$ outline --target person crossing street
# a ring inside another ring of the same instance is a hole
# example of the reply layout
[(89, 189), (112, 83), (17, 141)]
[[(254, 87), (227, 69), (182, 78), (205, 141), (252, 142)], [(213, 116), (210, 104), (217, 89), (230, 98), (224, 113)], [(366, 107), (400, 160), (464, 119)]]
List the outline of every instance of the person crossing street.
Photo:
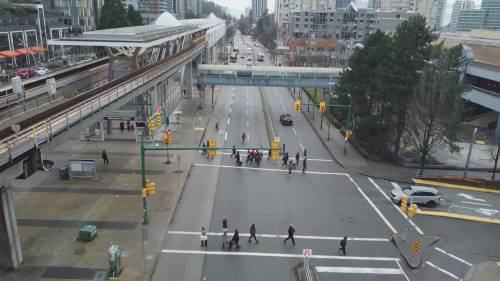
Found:
[(286, 244), (286, 240), (287, 242), (290, 238), (292, 241), (293, 245), (295, 245), (294, 237), (295, 229), (292, 224), (290, 224), (288, 230), (288, 236), (285, 240), (284, 238), (283, 244)]
[(295, 162), (297, 166), (299, 165), (300, 157), (300, 156), (299, 152), (297, 152), (295, 157), (296, 161)]
[(346, 251), (347, 237), (345, 237), (340, 241), (340, 245), (339, 252), (342, 252), (343, 255), (346, 256)]
[(251, 242), (251, 238), (254, 238), (255, 242), (258, 243), (259, 243), (259, 242), (256, 237), (256, 229), (255, 224), (252, 224), (249, 231), (250, 231), (250, 236), (248, 240), (248, 244), (249, 243)]
[(302, 171), (304, 174), (307, 168), (307, 157), (304, 156), (303, 163)]

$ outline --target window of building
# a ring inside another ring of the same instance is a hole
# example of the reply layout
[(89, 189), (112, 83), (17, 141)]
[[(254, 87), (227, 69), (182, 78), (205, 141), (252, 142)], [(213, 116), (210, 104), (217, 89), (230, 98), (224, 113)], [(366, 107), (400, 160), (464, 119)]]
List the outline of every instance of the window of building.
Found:
[(308, 25), (306, 24), (305, 23), (304, 28), (308, 28)]
[(298, 28), (299, 28), (299, 24), (296, 24), (295, 27)]
[(304, 18), (306, 19), (303, 21), (308, 22), (308, 18)]

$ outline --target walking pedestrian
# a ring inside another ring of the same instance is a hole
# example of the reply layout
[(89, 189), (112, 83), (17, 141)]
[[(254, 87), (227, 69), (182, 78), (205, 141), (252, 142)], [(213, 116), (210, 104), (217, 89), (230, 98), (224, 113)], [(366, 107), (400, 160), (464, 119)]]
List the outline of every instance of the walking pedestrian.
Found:
[(288, 173), (291, 174), (292, 169), (294, 165), (293, 161), (293, 157), (292, 159), (289, 159), (288, 166)]
[(304, 154), (303, 152), (305, 158), (307, 155), (307, 149), (304, 149)]
[(202, 226), (201, 231), (200, 237), (201, 241), (201, 245), (203, 248), (203, 246), (207, 247), (207, 243), (208, 237), (207, 233), (204, 226), (203, 228)]
[(256, 229), (255, 224), (252, 224), (250, 228), (250, 236), (248, 240), (248, 244), (249, 243), (251, 242), (251, 238), (254, 238), (256, 243), (259, 243), (256, 237)]
[(295, 231), (295, 229), (292, 224), (290, 224), (288, 230), (288, 236), (285, 240), (284, 238), (283, 244), (286, 244), (286, 241), (290, 239), (292, 240), (293, 245), (295, 245), (294, 236), (293, 238)]
[(295, 157), (296, 161), (295, 160), (297, 167), (299, 165), (300, 157), (300, 156), (299, 152), (297, 152)]
[(244, 144), (246, 137), (246, 135), (244, 131), (242, 134), (242, 140), (241, 144)]
[(134, 132), (135, 128), (133, 123), (131, 123), (131, 131)]
[(240, 158), (240, 154), (238, 150), (236, 153), (235, 159), (236, 157), (236, 164), (237, 166), (241, 166), (241, 163), (242, 165)]
[(130, 132), (131, 130), (131, 125), (130, 120), (127, 120), (126, 124), (127, 128), (127, 131)]
[(119, 127), (120, 125), (120, 131), (123, 133), (124, 132), (125, 124), (123, 121), (121, 121)]
[(234, 144), (232, 147), (232, 152), (230, 156), (232, 158), (234, 156), (236, 156), (236, 148)]
[(109, 164), (109, 160), (107, 154), (105, 150), (103, 150), (102, 153), (101, 157), (103, 160), (103, 164)]
[(272, 153), (272, 149), (269, 149), (268, 154), (268, 159), (271, 159)]
[(283, 166), (287, 167), (288, 159), (289, 158), (288, 153), (285, 153), (282, 158), (283, 161), (282, 166)]
[(303, 162), (303, 166), (302, 171), (304, 174), (307, 168), (307, 157), (304, 156)]
[(346, 256), (346, 251), (347, 237), (344, 237), (340, 242), (340, 247), (338, 251), (341, 252), (342, 252), (343, 255)]
[(282, 146), (283, 148), (282, 154), (283, 156), (286, 152), (286, 148), (285, 150), (286, 147), (284, 142)]
[(236, 249), (239, 249), (240, 248), (239, 241), (239, 233), (237, 229), (235, 229), (234, 232), (232, 239), (232, 242), (236, 245)]
[(225, 238), (227, 234), (228, 224), (227, 219), (225, 216), (222, 221), (222, 225), (223, 235)]

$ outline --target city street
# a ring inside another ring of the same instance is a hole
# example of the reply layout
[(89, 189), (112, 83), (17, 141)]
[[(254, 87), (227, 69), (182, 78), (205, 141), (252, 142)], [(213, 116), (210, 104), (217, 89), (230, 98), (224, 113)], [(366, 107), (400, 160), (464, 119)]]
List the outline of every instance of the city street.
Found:
[[(290, 280), (293, 267), (303, 261), (302, 249), (313, 249), (311, 264), (323, 280), (460, 280), (473, 263), (499, 258), (498, 226), (432, 217), (416, 217), (410, 222), (386, 196), (397, 183), (349, 173), (332, 158), (302, 113), (293, 111), (293, 99), (286, 88), (260, 88), (267, 99), (272, 122), (291, 157), (299, 151), (301, 160), (306, 149), (308, 158), (307, 173), (302, 173), (302, 161), (290, 175), (286, 168), (265, 158), (259, 167), (244, 164), (237, 168), (229, 152), (220, 153), (213, 161), (200, 157), (192, 169), (176, 212), (162, 245), (153, 280), (191, 280), (233, 280), (237, 276), (238, 280)], [(258, 88), (223, 86), (213, 114), (206, 138), (218, 138), (224, 146), (270, 147)], [(391, 234), (406, 231), (439, 236), (441, 241), (424, 250), (424, 264), (420, 269), (411, 271), (390, 239)], [(222, 221), (225, 216), (228, 220), (229, 238), (236, 228), (240, 234), (241, 249), (222, 249)], [(289, 223), (295, 227), (296, 244), (283, 244)], [(278, 116), (283, 113), (290, 113), (294, 122), (293, 126), (282, 126)], [(200, 247), (200, 233), (202, 225), (208, 229), (208, 248)], [(341, 256), (338, 250), (340, 239), (348, 237), (347, 256)], [(256, 224), (258, 243), (248, 241), (250, 226)], [(217, 121), (222, 125), (219, 136), (213, 126)], [(244, 131), (248, 139), (241, 146), (241, 135)], [(448, 201), (457, 200), (456, 195), (447, 194)], [(236, 40), (241, 50), (245, 50), (247, 46)], [(238, 63), (245, 63), (241, 57)]]

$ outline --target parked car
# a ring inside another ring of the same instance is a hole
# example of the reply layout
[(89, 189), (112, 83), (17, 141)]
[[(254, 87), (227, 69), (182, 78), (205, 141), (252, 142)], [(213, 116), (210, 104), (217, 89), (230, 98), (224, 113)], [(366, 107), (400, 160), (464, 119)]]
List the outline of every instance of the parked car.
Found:
[(17, 73), (17, 77), (18, 75), (21, 79), (25, 79), (29, 78), (34, 77), (38, 74), (37, 73), (35, 69), (25, 69), (21, 70), (18, 70)]
[(393, 189), (390, 193), (391, 200), (395, 203), (399, 205), (403, 196), (406, 195), (410, 197), (408, 203), (424, 205), (428, 207), (435, 207), (439, 204), (442, 197), (437, 189), (431, 187), (421, 186), (408, 186), (401, 189)]
[(49, 69), (48, 68), (43, 66), (38, 66), (40, 67), (37, 67), (36, 71), (37, 75), (44, 75), (48, 73), (49, 71)]
[(280, 123), (283, 125), (289, 126), (293, 125), (293, 121), (290, 114), (286, 113), (281, 115), (280, 116)]

